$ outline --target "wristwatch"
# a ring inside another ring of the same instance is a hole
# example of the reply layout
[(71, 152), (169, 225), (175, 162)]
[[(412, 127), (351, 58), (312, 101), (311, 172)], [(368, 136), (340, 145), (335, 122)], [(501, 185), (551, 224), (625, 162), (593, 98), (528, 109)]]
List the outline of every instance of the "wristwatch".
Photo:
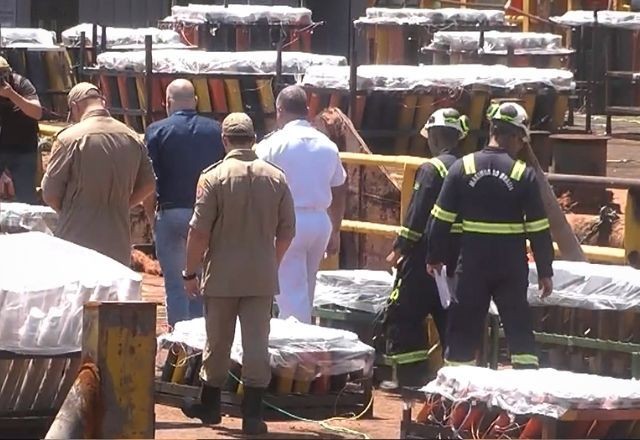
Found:
[(189, 281), (194, 280), (197, 276), (197, 274), (196, 273), (188, 274), (183, 270), (181, 274), (184, 281)]

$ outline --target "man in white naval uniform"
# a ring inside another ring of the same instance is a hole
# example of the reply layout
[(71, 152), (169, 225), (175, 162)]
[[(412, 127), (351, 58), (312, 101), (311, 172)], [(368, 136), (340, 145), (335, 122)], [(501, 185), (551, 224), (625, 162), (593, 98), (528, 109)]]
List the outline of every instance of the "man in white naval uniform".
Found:
[(277, 301), (280, 312), (279, 317), (283, 319), (293, 316), (301, 322), (311, 323), (311, 318), (317, 271), (325, 253), (332, 255), (338, 252), (340, 224), (343, 218), (347, 192), (346, 173), (340, 160), (337, 146), (326, 136), (311, 126), (307, 119), (308, 110), (306, 92), (300, 86), (291, 86), (282, 90), (276, 101), (278, 130), (263, 140), (255, 149), (258, 157), (274, 164), (284, 171), (293, 195), (296, 217), (296, 234), (280, 266), (279, 272), (280, 294)]

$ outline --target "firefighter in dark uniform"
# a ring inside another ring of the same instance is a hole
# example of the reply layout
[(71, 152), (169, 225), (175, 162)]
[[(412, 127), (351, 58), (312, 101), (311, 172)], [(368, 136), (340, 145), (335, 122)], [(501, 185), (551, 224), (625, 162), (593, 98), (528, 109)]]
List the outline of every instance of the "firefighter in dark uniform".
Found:
[(519, 104), (505, 103), (491, 108), (488, 115), (491, 121), (491, 139), (488, 147), (478, 152), (465, 156), (450, 168), (439, 197), (433, 208), (428, 237), (429, 241), (427, 268), (430, 275), (440, 271), (447, 254), (449, 232), (452, 224), (461, 220), (463, 230), (460, 249), (461, 259), (456, 290), (457, 303), (449, 311), (448, 339), (445, 360), (447, 365), (475, 365), (476, 355), (491, 299), (495, 302), (503, 324), (514, 368), (537, 368), (538, 364), (530, 310), (527, 301), (528, 279), (527, 246), (526, 239), (530, 241), (537, 267), (542, 298), (552, 293), (552, 263), (554, 255), (548, 220), (541, 199), (534, 170), (515, 158), (529, 139), (528, 116)]
[[(448, 169), (459, 157), (459, 141), (465, 137), (468, 131), (467, 118), (453, 108), (439, 110), (433, 113), (422, 130), (421, 135), (427, 138), (433, 158), (424, 164), (417, 170), (413, 191), (405, 219), (395, 242), (393, 250), (386, 260), (398, 269), (394, 287), (387, 303), (382, 331), (384, 335), (381, 339), (384, 343), (378, 343), (378, 350), (388, 354), (410, 353), (428, 348), (427, 333), (425, 327), (425, 318), (431, 313), (440, 337), (441, 344), (445, 341), (446, 313), (441, 304), (435, 281), (426, 273), (424, 265), (427, 247), (425, 231), (430, 212), (437, 198)], [(454, 262), (448, 266), (455, 269), (455, 254)], [(403, 385), (407, 384), (407, 380), (403, 380)]]

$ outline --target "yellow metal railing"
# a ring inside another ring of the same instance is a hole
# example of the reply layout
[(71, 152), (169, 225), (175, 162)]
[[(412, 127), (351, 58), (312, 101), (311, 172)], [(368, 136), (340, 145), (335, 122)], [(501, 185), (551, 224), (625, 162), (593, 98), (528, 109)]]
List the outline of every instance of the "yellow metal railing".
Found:
[[(403, 219), (413, 190), (416, 171), (428, 159), (409, 156), (392, 156), (342, 152), (340, 156), (344, 164), (360, 166), (380, 166), (403, 170), (401, 190), (401, 214), (399, 218)], [(399, 226), (352, 220), (343, 220), (341, 230), (347, 232), (393, 237), (397, 234)], [(625, 264), (625, 249), (583, 245), (583, 251), (591, 263)]]

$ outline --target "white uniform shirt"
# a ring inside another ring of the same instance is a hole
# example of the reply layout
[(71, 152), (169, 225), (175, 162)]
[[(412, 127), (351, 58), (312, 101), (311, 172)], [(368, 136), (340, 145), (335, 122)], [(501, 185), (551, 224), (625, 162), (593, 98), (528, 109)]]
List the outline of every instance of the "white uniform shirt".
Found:
[(299, 209), (326, 210), (332, 202), (331, 188), (343, 185), (347, 177), (341, 162), (337, 146), (326, 136), (314, 128), (306, 120), (296, 120), (287, 124), (281, 129), (259, 143), (256, 148), (256, 153), (258, 157), (274, 164), (284, 171), (293, 196), (295, 208)]

